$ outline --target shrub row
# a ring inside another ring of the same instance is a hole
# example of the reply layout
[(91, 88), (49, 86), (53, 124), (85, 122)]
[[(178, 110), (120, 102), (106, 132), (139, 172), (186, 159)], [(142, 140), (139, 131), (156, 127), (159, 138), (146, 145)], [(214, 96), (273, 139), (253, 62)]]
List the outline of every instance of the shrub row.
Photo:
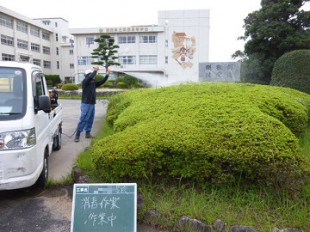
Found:
[(68, 83), (67, 84), (63, 84), (61, 89), (65, 91), (69, 91), (78, 90), (79, 89), (77, 85), (76, 84)]

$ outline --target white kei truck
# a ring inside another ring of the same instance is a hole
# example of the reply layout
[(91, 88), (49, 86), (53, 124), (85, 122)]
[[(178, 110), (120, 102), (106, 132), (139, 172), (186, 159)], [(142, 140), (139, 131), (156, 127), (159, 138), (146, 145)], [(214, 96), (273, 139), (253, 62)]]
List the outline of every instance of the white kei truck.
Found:
[(51, 104), (49, 93), (46, 83), (45, 77), (40, 67), (34, 64), (9, 61), (0, 61), (0, 190), (6, 190), (24, 188), (34, 185), (44, 186), (48, 179), (48, 158), (53, 150), (59, 150), (61, 146), (62, 122), (63, 113), (61, 104)]

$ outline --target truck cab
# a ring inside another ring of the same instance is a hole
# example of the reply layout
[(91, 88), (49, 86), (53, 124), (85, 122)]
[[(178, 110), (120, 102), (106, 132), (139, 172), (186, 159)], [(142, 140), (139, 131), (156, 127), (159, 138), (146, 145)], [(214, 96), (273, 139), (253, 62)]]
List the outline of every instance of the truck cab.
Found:
[(24, 188), (35, 184), (44, 185), (48, 179), (48, 158), (53, 150), (59, 150), (61, 146), (62, 120), (62, 106), (58, 104), (52, 108), (44, 75), (40, 67), (32, 64), (6, 61), (0, 61), (0, 190)]

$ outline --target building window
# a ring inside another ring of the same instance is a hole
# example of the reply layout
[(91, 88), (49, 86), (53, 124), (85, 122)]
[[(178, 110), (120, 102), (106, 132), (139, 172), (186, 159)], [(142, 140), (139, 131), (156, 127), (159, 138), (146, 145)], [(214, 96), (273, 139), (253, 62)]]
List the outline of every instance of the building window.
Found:
[(73, 49), (70, 49), (69, 51), (69, 55), (73, 55), (74, 53)]
[(139, 58), (139, 63), (142, 64), (157, 64), (157, 56), (155, 55), (141, 55)]
[(74, 64), (72, 63), (70, 63), (70, 69), (74, 69)]
[(134, 64), (136, 64), (136, 61), (135, 56), (119, 56), (119, 63), (123, 65)]
[(70, 45), (72, 47), (74, 47), (74, 40), (73, 39), (69, 39)]
[(60, 48), (56, 47), (56, 55), (59, 55), (59, 49)]
[(88, 45), (88, 46), (92, 44), (94, 44), (94, 37), (86, 37), (86, 45)]
[(9, 36), (1, 35), (1, 44), (9, 46), (14, 46), (14, 38)]
[(19, 61), (24, 62), (29, 62), (30, 58), (29, 56), (20, 55), (19, 60)]
[(168, 64), (168, 56), (165, 56), (165, 64)]
[(50, 20), (45, 20), (43, 21), (42, 21), (44, 25), (50, 25), (51, 20), (50, 22)]
[(28, 41), (22, 40), (21, 39), (17, 39), (17, 47), (23, 49), (28, 50)]
[(81, 66), (86, 65), (86, 58), (84, 57), (80, 57), (78, 60), (78, 65)]
[(165, 40), (165, 47), (168, 47), (168, 40)]
[(58, 33), (56, 33), (55, 36), (56, 42), (58, 42)]
[(127, 42), (127, 37), (123, 36), (119, 36), (118, 38), (118, 42), (119, 44), (123, 44)]
[(15, 56), (14, 55), (6, 54), (2, 53), (2, 60), (5, 61), (15, 61)]
[(16, 28), (17, 30), (25, 33), (28, 33), (28, 26), (25, 22), (19, 21), (17, 21)]
[(79, 57), (78, 60), (78, 65), (91, 65), (91, 63), (92, 63), (94, 59), (91, 57)]
[(118, 39), (118, 43), (121, 44), (131, 43), (135, 43), (135, 36), (119, 36)]
[(140, 36), (140, 43), (157, 43), (157, 36), (153, 35), (142, 35), (144, 36)]
[(60, 69), (60, 64), (58, 60), (57, 63), (57, 69)]
[(38, 52), (40, 52), (40, 45), (39, 44), (31, 43), (31, 51)]
[(0, 25), (10, 28), (14, 29), (13, 28), (13, 18), (9, 17), (5, 15), (0, 15)]
[(58, 27), (58, 23), (56, 21), (55, 23), (55, 27), (57, 28)]
[(39, 59), (33, 59), (33, 64), (40, 66), (41, 66), (41, 60)]
[(42, 31), (42, 39), (49, 41), (50, 40), (50, 36), (49, 32), (45, 31)]
[(47, 69), (50, 69), (51, 67), (51, 62), (49, 61), (45, 61), (44, 59), (43, 63), (43, 67)]
[(36, 26), (31, 26), (30, 29), (30, 34), (37, 37), (40, 37), (40, 32), (39, 28), (35, 27)]
[(50, 54), (50, 48), (45, 46), (43, 46), (42, 50), (43, 48), (43, 54), (51, 55)]

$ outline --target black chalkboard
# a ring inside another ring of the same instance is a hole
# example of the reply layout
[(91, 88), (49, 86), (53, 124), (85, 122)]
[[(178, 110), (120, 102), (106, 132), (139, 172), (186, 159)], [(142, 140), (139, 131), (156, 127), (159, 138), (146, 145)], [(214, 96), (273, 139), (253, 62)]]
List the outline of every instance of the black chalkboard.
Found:
[(137, 187), (135, 183), (124, 183), (116, 184), (74, 184), (73, 195), (72, 209), (71, 232), (98, 232), (96, 231), (105, 232), (136, 232), (137, 224)]

